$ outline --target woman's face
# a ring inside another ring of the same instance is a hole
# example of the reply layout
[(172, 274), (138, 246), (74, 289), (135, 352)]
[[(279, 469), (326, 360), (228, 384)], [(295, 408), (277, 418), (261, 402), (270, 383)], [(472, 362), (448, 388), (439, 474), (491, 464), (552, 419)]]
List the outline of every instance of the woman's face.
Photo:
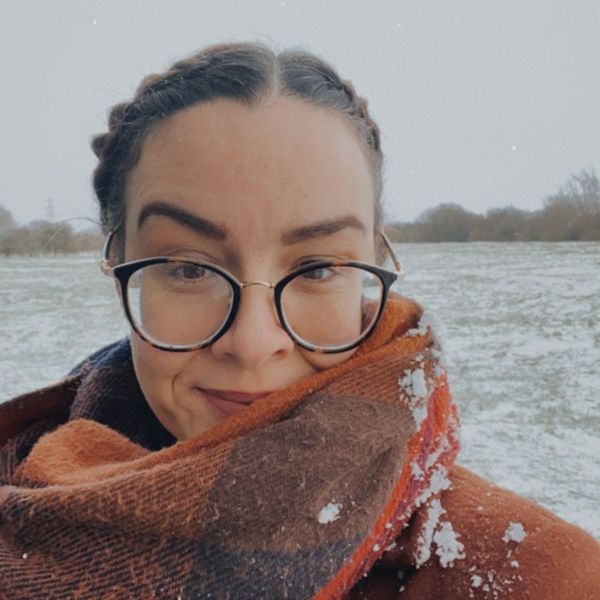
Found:
[[(144, 141), (140, 160), (128, 177), (126, 187), (126, 261), (155, 256), (183, 256), (218, 264), (242, 281), (276, 281), (302, 263), (320, 259), (375, 260), (373, 232), (374, 207), (373, 184), (370, 168), (353, 129), (340, 115), (284, 96), (254, 107), (226, 99), (189, 107), (155, 126)], [(272, 290), (262, 286), (243, 288), (237, 317), (227, 332), (210, 346), (196, 351), (177, 353), (156, 349), (132, 333), (133, 364), (143, 392), (156, 417), (178, 439), (188, 439), (210, 428), (264, 394), (289, 385), (313, 373), (346, 360), (354, 351), (323, 356), (296, 346), (277, 321)]]

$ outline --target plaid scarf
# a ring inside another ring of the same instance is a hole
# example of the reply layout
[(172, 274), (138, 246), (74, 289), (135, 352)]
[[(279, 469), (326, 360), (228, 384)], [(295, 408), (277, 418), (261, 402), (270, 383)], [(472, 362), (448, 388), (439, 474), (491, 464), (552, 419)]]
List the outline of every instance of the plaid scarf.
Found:
[(120, 342), (92, 356), (59, 386), (0, 404), (0, 598), (165, 598), (271, 598), (324, 599), (343, 598), (401, 532), (416, 509), (435, 488), (438, 475), (453, 462), (458, 449), (457, 420), (438, 342), (423, 310), (410, 299), (391, 299), (375, 332), (350, 359), (267, 396), (195, 438), (177, 442), (158, 421), (145, 402), (135, 378), (128, 342)]

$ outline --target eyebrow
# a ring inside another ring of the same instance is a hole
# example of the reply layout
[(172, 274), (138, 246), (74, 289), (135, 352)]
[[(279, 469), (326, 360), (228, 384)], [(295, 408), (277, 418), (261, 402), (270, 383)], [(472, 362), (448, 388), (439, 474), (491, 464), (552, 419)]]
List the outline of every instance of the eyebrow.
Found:
[(282, 234), (281, 239), (282, 245), (292, 245), (307, 240), (330, 235), (347, 228), (352, 228), (364, 233), (366, 232), (366, 226), (356, 217), (352, 215), (339, 218), (327, 220), (293, 229)]
[(198, 216), (185, 210), (166, 202), (156, 201), (148, 204), (143, 208), (138, 217), (137, 226), (138, 232), (151, 216), (161, 216), (166, 217), (181, 225), (191, 229), (208, 238), (223, 242), (227, 236), (226, 230), (211, 221)]
[[(218, 241), (224, 241), (228, 238), (226, 229), (209, 220), (163, 201), (156, 201), (148, 204), (141, 210), (137, 223), (137, 230), (141, 229), (145, 222), (152, 216), (162, 216), (170, 219), (177, 223), (193, 230), (203, 236)], [(284, 232), (280, 239), (282, 245), (286, 246), (316, 238), (331, 235), (347, 228), (352, 228), (366, 234), (366, 227), (362, 221), (352, 214), (343, 217), (321, 221)]]

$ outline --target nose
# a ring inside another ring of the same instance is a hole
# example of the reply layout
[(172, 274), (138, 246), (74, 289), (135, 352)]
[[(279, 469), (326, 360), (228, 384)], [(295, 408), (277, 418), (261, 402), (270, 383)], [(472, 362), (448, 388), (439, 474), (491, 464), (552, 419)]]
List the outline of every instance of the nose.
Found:
[(216, 359), (235, 359), (246, 369), (256, 369), (266, 364), (270, 361), (284, 358), (293, 352), (295, 344), (282, 327), (279, 321), (274, 304), (272, 286), (266, 282), (255, 282), (248, 284), (243, 284), (240, 301), (235, 319), (229, 329), (209, 347)]

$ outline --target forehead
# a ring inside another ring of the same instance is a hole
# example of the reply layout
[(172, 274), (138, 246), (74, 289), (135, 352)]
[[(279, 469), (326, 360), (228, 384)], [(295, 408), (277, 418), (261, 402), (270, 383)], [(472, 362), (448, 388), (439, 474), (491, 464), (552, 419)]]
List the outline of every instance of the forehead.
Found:
[(374, 213), (373, 180), (369, 164), (357, 135), (351, 124), (340, 114), (293, 98), (282, 97), (253, 106), (228, 99), (191, 106), (166, 119), (151, 130), (143, 144), (140, 160), (127, 178), (126, 193), (128, 232), (146, 204), (156, 201), (168, 201), (232, 229), (253, 226), (267, 235), (271, 230), (350, 213), (360, 217), (372, 230)]

